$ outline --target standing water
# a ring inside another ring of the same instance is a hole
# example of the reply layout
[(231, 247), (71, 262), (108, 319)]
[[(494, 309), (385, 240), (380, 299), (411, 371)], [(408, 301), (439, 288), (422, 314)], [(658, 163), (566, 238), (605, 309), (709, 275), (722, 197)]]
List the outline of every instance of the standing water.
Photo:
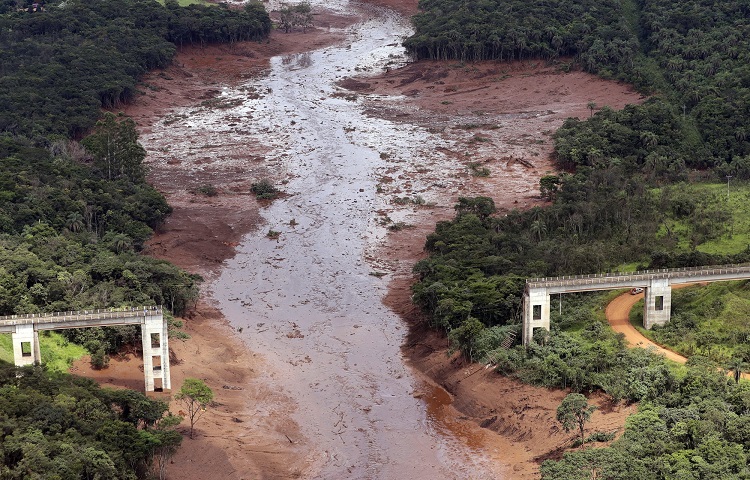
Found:
[[(460, 438), (456, 440), (413, 392), (423, 388), (403, 364), (400, 348), (406, 331), (399, 318), (381, 303), (386, 282), (373, 274), (373, 266), (364, 261), (366, 251), (382, 239), (383, 228), (376, 221), (376, 211), (383, 206), (376, 195), (377, 180), (385, 168), (384, 158), (399, 157), (407, 163), (426, 159), (442, 141), (428, 132), (363, 115), (359, 104), (336, 94), (335, 83), (343, 78), (404, 60), (401, 40), (410, 33), (406, 20), (386, 10), (368, 10), (369, 19), (347, 29), (347, 40), (341, 45), (299, 55), (273, 58), (269, 75), (246, 86), (267, 94), (262, 98), (246, 99), (241, 89), (224, 91), (225, 99), (243, 98), (232, 114), (253, 118), (245, 127), (246, 140), (272, 145), (266, 158), (280, 161), (289, 180), (284, 189), (286, 194), (261, 212), (268, 226), (244, 238), (234, 258), (227, 262), (211, 290), (224, 313), (254, 351), (263, 352), (275, 373), (273, 379), (300, 404), (294, 416), (317, 453), (309, 476), (313, 478), (422, 479), (493, 478), (490, 461)], [(208, 118), (197, 118), (196, 123), (212, 121)], [(271, 229), (278, 238), (268, 238)], [(345, 3), (337, 8), (353, 8)]]

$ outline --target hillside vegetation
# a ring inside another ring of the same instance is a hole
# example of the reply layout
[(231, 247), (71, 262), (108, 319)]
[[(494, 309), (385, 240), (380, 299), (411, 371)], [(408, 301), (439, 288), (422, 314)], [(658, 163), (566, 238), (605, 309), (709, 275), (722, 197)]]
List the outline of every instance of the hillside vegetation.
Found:
[[(649, 331), (638, 327), (642, 333), (656, 342), (688, 357), (697, 354), (705, 356), (722, 366), (731, 367), (739, 365), (739, 369), (748, 369), (750, 365), (750, 325), (747, 320), (750, 314), (750, 284), (743, 282), (719, 282), (707, 285), (693, 286), (673, 291), (670, 322), (663, 326), (655, 327)], [(635, 307), (631, 312), (631, 322), (642, 326), (643, 306)]]
[[(264, 38), (270, 31), (270, 20), (262, 5), (250, 2), (242, 11), (231, 11), (226, 5), (213, 7), (198, 5), (180, 7), (176, 1), (170, 0), (163, 6), (153, 0), (72, 0), (46, 2), (43, 11), (17, 10), (16, 0), (0, 0), (0, 50), (3, 60), (0, 64), (0, 131), (29, 137), (38, 140), (51, 134), (79, 137), (88, 132), (100, 116), (100, 109), (116, 107), (136, 98), (138, 77), (150, 69), (164, 67), (169, 64), (175, 52), (175, 46), (190, 43), (231, 42)], [(28, 0), (23, 5), (30, 9), (32, 2)]]
[[(514, 60), (528, 58), (556, 59), (573, 58), (574, 66), (605, 77), (623, 80), (648, 93), (657, 93), (671, 104), (673, 120), (681, 127), (670, 135), (649, 136), (637, 139), (647, 147), (681, 144), (689, 148), (687, 158), (682, 155), (675, 158), (654, 152), (665, 170), (672, 163), (686, 162), (688, 167), (717, 168), (722, 173), (749, 178), (750, 130), (750, 49), (750, 27), (747, 23), (750, 7), (741, 0), (698, 0), (610, 1), (576, 0), (533, 1), (513, 0), (420, 0), (422, 12), (414, 18), (415, 34), (403, 43), (416, 58), (476, 60)], [(623, 140), (629, 150), (636, 146), (630, 138), (611, 138), (615, 146)]]
[[(195, 303), (201, 278), (139, 253), (145, 242), (171, 211), (163, 196), (146, 183), (145, 151), (140, 145), (133, 120), (101, 110), (116, 107), (138, 95), (138, 78), (147, 70), (169, 64), (179, 44), (223, 42), (265, 38), (271, 23), (263, 7), (252, 3), (238, 11), (225, 6), (180, 6), (173, 0), (163, 5), (151, 0), (54, 0), (33, 11), (31, 1), (0, 0), (0, 299), (0, 315), (161, 304), (174, 314), (182, 314)], [(105, 365), (107, 354), (141, 341), (137, 327), (79, 329), (41, 336), (43, 366), (18, 369), (0, 360), (0, 477), (9, 479), (42, 478), (130, 479), (158, 477), (182, 438), (173, 428), (181, 419), (166, 415), (167, 405), (136, 392), (101, 390), (93, 382), (60, 373), (72, 358), (88, 351)], [(0, 336), (0, 359), (11, 360), (11, 346), (7, 336)]]
[(167, 403), (151, 400), (140, 393), (126, 390), (101, 390), (93, 381), (65, 374), (48, 372), (40, 367), (17, 368), (0, 361), (0, 421), (2, 432), (0, 477), (10, 479), (25, 479), (34, 478), (131, 480), (137, 478), (146, 478), (154, 472), (153, 465), (166, 462), (182, 441), (181, 435), (169, 427), (174, 425), (176, 418), (165, 414)]
[[(52, 1), (34, 12), (30, 2), (0, 1), (0, 143), (0, 279), (0, 315), (161, 303), (178, 315), (196, 300), (199, 277), (185, 273), (173, 266), (138, 254), (145, 241), (171, 211), (163, 197), (145, 182), (144, 152), (132, 120), (108, 113), (97, 123), (102, 110), (134, 99), (138, 77), (147, 70), (169, 64), (178, 44), (224, 42), (264, 38), (270, 30), (270, 20), (262, 5), (251, 3), (241, 10), (193, 5), (185, 8), (170, 0), (163, 5), (151, 0)], [(87, 344), (89, 350), (113, 351), (125, 342), (137, 339), (131, 327), (105, 330), (65, 331), (67, 337)], [(74, 138), (89, 133), (79, 144)]]
[[(618, 111), (593, 105), (591, 119), (569, 119), (555, 135), (555, 157), (561, 173), (542, 178), (539, 188), (547, 206), (498, 215), (490, 198), (459, 198), (454, 221), (440, 223), (425, 243), (430, 256), (415, 265), (414, 301), (427, 312), (433, 325), (445, 331), (452, 345), (474, 360), (495, 363), (498, 371), (537, 384), (581, 391), (604, 390), (616, 400), (641, 401), (641, 411), (627, 422), (625, 434), (610, 447), (570, 453), (560, 462), (548, 462), (542, 467), (543, 478), (558, 479), (667, 479), (747, 478), (750, 441), (748, 384), (724, 376), (716, 367), (742, 369), (749, 358), (743, 346), (746, 318), (733, 318), (723, 309), (712, 317), (704, 307), (705, 327), (693, 315), (707, 303), (677, 302), (677, 323), (653, 334), (671, 337), (674, 341), (692, 339), (693, 354), (686, 371), (642, 350), (630, 350), (606, 326), (587, 297), (566, 299), (562, 315), (554, 312), (551, 332), (538, 332), (530, 348), (501, 346), (512, 334), (519, 338), (524, 278), (616, 271), (624, 265), (636, 269), (750, 262), (744, 180), (750, 178), (750, 90), (748, 4), (742, 1), (662, 0), (634, 2), (446, 0), (422, 0), (415, 22), (416, 33), (404, 43), (416, 58), (488, 59), (509, 60), (540, 58), (555, 62), (562, 69), (578, 68), (609, 78), (627, 81), (652, 96), (647, 102)], [(747, 310), (738, 294), (732, 300), (732, 312), (738, 315)], [(714, 340), (727, 345), (710, 347), (705, 331), (715, 330)]]

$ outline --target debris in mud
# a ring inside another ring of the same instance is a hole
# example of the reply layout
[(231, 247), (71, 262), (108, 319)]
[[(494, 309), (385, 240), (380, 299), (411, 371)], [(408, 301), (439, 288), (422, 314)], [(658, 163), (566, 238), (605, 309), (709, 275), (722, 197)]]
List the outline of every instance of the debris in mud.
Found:
[(369, 89), (371, 88), (371, 84), (366, 82), (360, 81), (350, 78), (346, 78), (336, 83), (337, 85), (348, 90), (355, 91), (359, 91)]
[[(286, 337), (291, 339), (296, 338), (301, 338), (299, 339), (306, 337), (301, 332), (298, 325), (296, 323), (292, 323), (292, 328), (294, 329), (290, 332), (286, 334)], [(309, 356), (305, 358), (309, 359)]]
[(289, 361), (290, 364), (295, 367), (300, 365), (301, 364), (307, 364), (312, 363), (312, 358), (308, 355), (306, 355), (303, 359), (298, 361), (290, 360)]
[(488, 428), (493, 425), (496, 421), (497, 420), (497, 416), (493, 416), (484, 420), (480, 423), (480, 427), (484, 428)]
[(291, 332), (286, 334), (286, 337), (289, 338), (304, 338), (304, 334), (302, 334), (298, 329), (297, 331), (296, 329)]
[(229, 385), (223, 385), (222, 388), (226, 390), (243, 390), (243, 388), (239, 386)]

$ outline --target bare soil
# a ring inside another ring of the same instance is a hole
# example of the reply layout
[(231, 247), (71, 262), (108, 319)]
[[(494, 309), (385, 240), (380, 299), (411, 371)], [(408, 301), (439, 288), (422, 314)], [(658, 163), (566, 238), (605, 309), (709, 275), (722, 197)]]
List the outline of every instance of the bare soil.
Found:
[[(188, 341), (172, 340), (170, 344), (172, 384), (177, 390), (186, 376), (205, 380), (215, 393), (214, 403), (197, 425), (195, 439), (186, 438), (168, 468), (168, 478), (204, 479), (221, 478), (226, 480), (298, 478), (305, 469), (309, 448), (290, 415), (298, 406), (267, 379), (268, 368), (261, 355), (248, 351), (209, 297), (205, 296), (184, 321), (184, 331), (191, 336)], [(258, 227), (260, 204), (250, 192), (250, 181), (238, 180), (237, 171), (257, 171), (256, 179), (268, 176), (267, 168), (262, 163), (262, 146), (245, 145), (232, 151), (220, 146), (206, 150), (204, 167), (198, 172), (181, 164), (181, 159), (176, 157), (161, 163), (150, 163), (149, 181), (166, 196), (174, 211), (149, 242), (145, 253), (171, 262), (191, 272), (210, 278), (216, 274), (222, 262), (234, 255), (234, 248), (244, 234)], [(297, 32), (286, 34), (274, 31), (267, 43), (246, 42), (230, 45), (184, 47), (178, 53), (172, 66), (162, 71), (149, 72), (142, 80), (145, 93), (124, 111), (137, 122), (140, 135), (150, 135), (155, 124), (179, 107), (196, 106), (216, 98), (224, 85), (235, 85), (250, 77), (264, 74), (272, 56), (298, 53), (332, 44), (342, 39), (340, 29), (356, 21), (357, 17), (316, 14), (316, 28), (305, 33)], [(87, 357), (76, 362), (72, 369), (74, 373), (96, 379), (106, 386), (143, 390), (143, 362), (139, 355), (125, 354), (112, 360), (107, 370), (91, 370)], [(213, 185), (217, 190), (217, 196), (202, 195), (196, 191), (201, 185)], [(236, 160), (234, 170), (224, 169), (219, 160), (230, 156)], [(177, 401), (171, 401), (170, 410), (176, 414), (183, 408)], [(156, 393), (155, 397), (170, 401), (171, 395)], [(184, 421), (181, 430), (187, 433), (188, 427)]]
[[(399, 105), (369, 101), (369, 114), (435, 129), (447, 138), (461, 142), (465, 148), (452, 152), (458, 161), (488, 167), (490, 177), (465, 176), (465, 194), (493, 196), (501, 212), (540, 203), (536, 187), (539, 177), (552, 169), (550, 136), (568, 116), (588, 116), (588, 102), (619, 108), (642, 98), (625, 86), (600, 80), (580, 72), (560, 73), (555, 67), (533, 62), (510, 64), (487, 63), (464, 65), (453, 62), (422, 62), (372, 77), (352, 79), (343, 86), (358, 94), (375, 93), (404, 95)], [(203, 378), (216, 394), (216, 403), (199, 424), (195, 440), (186, 439), (169, 468), (169, 478), (295, 478), (304, 474), (312, 449), (288, 415), (299, 406), (275, 387), (262, 355), (248, 351), (207, 296), (185, 322), (190, 341), (173, 340), (172, 382), (178, 388), (185, 376)], [(415, 208), (415, 227), (391, 234), (380, 255), (391, 259), (393, 277), (386, 302), (411, 325), (412, 333), (403, 351), (417, 371), (449, 392), (453, 404), (442, 406), (450, 417), (472, 420), (492, 434), (486, 441), (514, 471), (513, 478), (536, 478), (540, 460), (559, 456), (574, 435), (561, 432), (553, 416), (565, 392), (530, 387), (448, 354), (444, 338), (423, 328), (423, 320), (410, 302), (411, 265), (421, 257), (425, 235), (434, 229), (435, 222), (452, 217), (451, 207)], [(248, 175), (237, 176), (238, 170), (273, 176), (273, 170), (263, 163), (263, 147), (209, 145), (201, 166), (184, 165), (178, 155), (151, 164), (150, 180), (167, 198), (175, 211), (149, 243), (147, 253), (208, 277), (214, 275), (245, 233), (259, 227), (258, 203), (249, 192)], [(271, 56), (302, 52), (340, 40), (341, 28), (357, 18), (318, 14), (314, 31), (286, 35), (275, 31), (268, 42), (181, 49), (172, 68), (148, 74), (143, 82), (146, 93), (125, 112), (136, 120), (143, 135), (153, 134), (156, 123), (170, 114), (174, 108), (192, 106), (216, 98), (222, 87), (264, 72)], [(102, 371), (93, 371), (82, 361), (73, 368), (108, 385), (142, 389), (142, 363), (138, 357), (124, 356)], [(606, 398), (596, 396), (592, 399), (600, 406), (589, 428), (609, 431), (621, 428), (631, 409), (610, 406)], [(416, 1), (372, 0), (407, 14), (416, 12)], [(212, 184), (219, 194), (211, 197), (195, 193), (201, 185)], [(499, 127), (498, 118), (515, 118), (514, 127)], [(234, 170), (223, 168), (221, 160), (231, 157)], [(173, 402), (172, 411), (177, 413), (181, 407)]]
[(605, 313), (608, 322), (614, 331), (623, 334), (629, 346), (651, 349), (656, 353), (664, 355), (667, 359), (684, 364), (688, 360), (684, 357), (655, 343), (643, 335), (630, 323), (629, 316), (631, 309), (636, 303), (644, 298), (644, 294), (633, 295), (626, 293), (615, 298), (607, 307)]

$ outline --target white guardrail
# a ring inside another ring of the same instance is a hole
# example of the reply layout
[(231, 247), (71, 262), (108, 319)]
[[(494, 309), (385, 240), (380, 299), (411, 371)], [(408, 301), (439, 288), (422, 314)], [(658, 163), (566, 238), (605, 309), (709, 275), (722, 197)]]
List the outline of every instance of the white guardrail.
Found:
[(651, 279), (710, 276), (747, 273), (750, 278), (750, 264), (730, 264), (732, 265), (710, 266), (647, 270), (628, 273), (612, 273), (554, 277), (526, 279), (526, 285), (533, 288), (600, 284), (605, 282), (629, 284), (635, 282), (646, 281)]
[(126, 307), (106, 309), (97, 309), (78, 311), (60, 312), (20, 315), (0, 316), (0, 325), (17, 325), (33, 323), (46, 323), (89, 320), (101, 320), (147, 316), (148, 315), (160, 315), (164, 312), (162, 306), (141, 306), (139, 307)]

